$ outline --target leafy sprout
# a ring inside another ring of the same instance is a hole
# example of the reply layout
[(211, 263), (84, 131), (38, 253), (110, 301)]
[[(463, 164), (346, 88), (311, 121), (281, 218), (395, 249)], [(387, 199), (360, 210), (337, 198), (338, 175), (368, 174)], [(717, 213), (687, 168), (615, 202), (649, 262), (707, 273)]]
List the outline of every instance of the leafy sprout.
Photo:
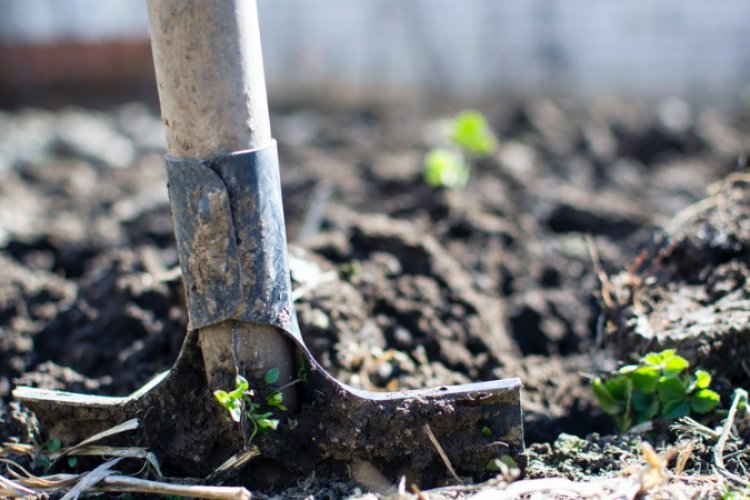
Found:
[(432, 186), (453, 189), (459, 189), (465, 186), (469, 179), (471, 162), (479, 157), (491, 154), (497, 149), (497, 140), (486, 119), (479, 111), (467, 110), (460, 113), (450, 120), (447, 127), (446, 135), (451, 144), (452, 148), (434, 148), (425, 155), (424, 162), (424, 177), (426, 182)]
[[(233, 421), (237, 423), (241, 423), (243, 415), (252, 427), (248, 441), (252, 442), (256, 434), (278, 429), (279, 420), (275, 418), (272, 409), (276, 409), (280, 411), (286, 411), (287, 407), (283, 404), (283, 393), (279, 390), (274, 390), (265, 398), (264, 403), (260, 403), (255, 400), (256, 393), (249, 386), (249, 382), (243, 377), (238, 375), (235, 382), (235, 389), (230, 392), (219, 390), (215, 391), (214, 395), (220, 405), (228, 411)], [(278, 368), (272, 368), (264, 376), (264, 382), (268, 385), (274, 384), (278, 381), (280, 374)]]
[(493, 153), (497, 147), (497, 141), (487, 122), (486, 118), (479, 112), (474, 110), (467, 110), (460, 113), (454, 118), (450, 124), (450, 132), (449, 137), (453, 143), (470, 156), (481, 156)]
[(718, 394), (709, 388), (712, 376), (706, 371), (698, 370), (693, 374), (688, 371), (689, 362), (672, 349), (657, 353), (649, 353), (641, 358), (639, 364), (622, 366), (615, 375), (604, 380), (597, 378), (592, 381), (592, 389), (603, 410), (613, 417), (621, 432), (625, 432), (633, 426), (657, 417), (671, 419), (687, 416), (691, 413), (703, 414), (709, 412), (718, 405), (720, 398)]
[(464, 187), (468, 180), (470, 171), (467, 163), (461, 155), (444, 149), (436, 148), (427, 153), (424, 160), (424, 176), (427, 183), (433, 186), (455, 189)]

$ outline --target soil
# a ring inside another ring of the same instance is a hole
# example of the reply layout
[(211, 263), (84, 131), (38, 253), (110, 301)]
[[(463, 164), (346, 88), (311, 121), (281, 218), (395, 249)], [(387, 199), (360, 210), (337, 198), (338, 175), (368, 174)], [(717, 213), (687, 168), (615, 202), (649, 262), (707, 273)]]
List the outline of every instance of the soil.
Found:
[[(497, 154), (475, 161), (467, 188), (453, 192), (426, 185), (421, 176), (423, 153), (443, 141), (438, 112), (384, 106), (356, 109), (277, 108), (272, 120), (279, 146), (293, 283), (300, 293), (296, 310), (306, 343), (320, 363), (340, 380), (370, 390), (421, 388), (509, 377), (522, 378), (525, 437), (530, 450), (527, 478), (560, 475), (575, 478), (618, 472), (622, 448), (637, 458), (637, 439), (608, 437), (616, 429), (594, 400), (587, 382), (591, 375), (655, 348), (676, 347), (695, 364), (711, 371), (726, 409), (733, 387), (748, 387), (748, 302), (750, 294), (750, 184), (742, 156), (750, 143), (745, 114), (692, 109), (677, 101), (654, 107), (637, 102), (608, 102), (590, 106), (530, 99), (521, 103), (495, 103), (483, 108), (501, 142)], [(167, 197), (162, 126), (154, 109), (132, 104), (105, 111), (80, 110), (0, 112), (0, 441), (40, 439), (32, 417), (10, 397), (17, 384), (107, 395), (127, 395), (173, 364), (185, 337), (186, 315)], [(355, 491), (355, 483), (322, 476), (286, 493), (337, 497)], [(570, 463), (563, 450), (598, 450), (598, 462), (583, 468), (580, 452)], [(669, 447), (678, 435), (666, 429), (653, 438)]]

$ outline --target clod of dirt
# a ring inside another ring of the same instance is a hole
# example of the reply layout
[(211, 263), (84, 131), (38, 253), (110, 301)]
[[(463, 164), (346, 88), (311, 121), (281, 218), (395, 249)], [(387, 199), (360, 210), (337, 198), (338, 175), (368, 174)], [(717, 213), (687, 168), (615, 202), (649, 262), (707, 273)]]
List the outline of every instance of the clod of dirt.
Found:
[(528, 478), (555, 477), (565, 477), (572, 480), (585, 480), (594, 476), (615, 475), (619, 473), (628, 466), (638, 464), (640, 459), (638, 449), (642, 440), (640, 436), (631, 434), (601, 437), (595, 434), (584, 438), (567, 434), (562, 434), (552, 443), (541, 443), (532, 445), (528, 451), (529, 460), (525, 471)]
[[(350, 284), (331, 283), (318, 288), (302, 299), (298, 307), (304, 334), (310, 336), (312, 345), (328, 344), (337, 348), (339, 365), (346, 368), (337, 374), (345, 380), (360, 372), (359, 383), (382, 389), (412, 388), (464, 382), (470, 379), (495, 378), (501, 366), (514, 357), (516, 350), (508, 337), (502, 302), (480, 293), (456, 260), (431, 237), (409, 222), (389, 218), (370, 216), (348, 220), (350, 239), (337, 246), (334, 239), (324, 234), (310, 247), (332, 260), (330, 267), (337, 263)], [(440, 360), (446, 369), (436, 378), (428, 362), (420, 374), (414, 372), (416, 366), (428, 360)], [(322, 317), (321, 306), (325, 303), (334, 307), (327, 322)], [(410, 356), (386, 349), (386, 341)], [(374, 347), (381, 349), (374, 360), (367, 352)], [(320, 353), (325, 361), (336, 353)], [(347, 317), (350, 324), (341, 323)]]
[(616, 276), (608, 293), (614, 300), (608, 312), (611, 322), (605, 339), (614, 343), (618, 358), (626, 360), (653, 350), (674, 348), (694, 366), (701, 366), (714, 372), (719, 378), (736, 386), (746, 386), (750, 379), (750, 284), (750, 175), (737, 172), (715, 187), (712, 195), (690, 207), (675, 220), (671, 233), (660, 236), (655, 248), (644, 251), (631, 269)]

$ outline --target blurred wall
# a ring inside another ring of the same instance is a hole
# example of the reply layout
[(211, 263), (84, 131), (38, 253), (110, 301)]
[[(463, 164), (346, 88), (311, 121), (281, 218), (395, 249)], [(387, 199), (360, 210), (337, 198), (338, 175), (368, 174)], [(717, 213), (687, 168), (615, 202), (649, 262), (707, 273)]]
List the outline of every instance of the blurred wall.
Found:
[[(259, 0), (267, 78), (273, 96), (291, 98), (329, 94), (357, 100), (414, 91), (474, 97), (511, 93), (548, 93), (593, 98), (614, 94), (661, 98), (675, 96), (727, 105), (735, 104), (750, 80), (750, 44), (745, 42), (750, 3), (742, 0), (635, 0), (612, 2), (580, 0)], [(128, 80), (127, 72), (144, 72), (151, 78), (148, 59), (145, 0), (3, 0), (0, 18), (0, 90), (18, 92), (44, 77), (44, 67), (61, 81), (60, 72), (72, 80), (84, 78), (88, 66), (102, 84)], [(41, 64), (22, 51), (31, 46), (51, 47), (68, 44), (70, 53), (50, 56)], [(80, 62), (88, 56), (84, 48), (103, 43), (114, 46), (106, 60), (91, 64)], [(147, 92), (148, 84), (142, 74), (133, 80)], [(102, 78), (108, 63), (115, 78)]]

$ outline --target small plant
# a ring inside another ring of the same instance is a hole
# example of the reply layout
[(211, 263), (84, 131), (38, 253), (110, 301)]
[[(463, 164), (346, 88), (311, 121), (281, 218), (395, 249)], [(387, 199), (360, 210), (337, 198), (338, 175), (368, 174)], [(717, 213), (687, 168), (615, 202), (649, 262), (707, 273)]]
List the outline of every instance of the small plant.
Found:
[[(254, 399), (256, 395), (254, 391), (249, 388), (249, 383), (244, 377), (237, 375), (235, 389), (230, 392), (219, 390), (215, 391), (214, 395), (218, 401), (229, 413), (233, 421), (238, 423), (242, 421), (243, 412), (248, 422), (253, 426), (247, 442), (251, 442), (258, 433), (264, 433), (278, 428), (279, 420), (273, 417), (273, 411), (267, 409), (272, 408), (282, 411), (286, 411), (287, 407), (283, 403), (283, 393), (279, 390), (272, 391), (265, 399), (265, 410), (263, 404), (258, 402)], [(264, 375), (264, 382), (269, 385), (277, 383), (279, 376), (278, 368), (273, 368)]]
[(479, 111), (468, 110), (462, 112), (455, 117), (450, 124), (450, 138), (452, 142), (468, 155), (472, 157), (476, 157), (491, 154), (497, 149), (497, 141), (485, 118)]
[(689, 362), (670, 349), (657, 353), (650, 353), (641, 358), (639, 364), (624, 366), (618, 370), (617, 374), (604, 380), (597, 378), (592, 381), (593, 393), (606, 413), (613, 416), (620, 431), (625, 432), (633, 426), (659, 416), (663, 418), (671, 419), (687, 416), (692, 412), (700, 414), (706, 413), (714, 409), (719, 402), (719, 395), (709, 388), (712, 376), (706, 371), (696, 370), (695, 375), (688, 372)]
[(443, 187), (452, 189), (461, 188), (465, 186), (469, 179), (470, 169), (467, 163), (460, 154), (440, 148), (435, 148), (427, 153), (424, 160), (425, 164), (424, 175), (426, 182), (431, 185), (437, 187)]
[(460, 113), (449, 122), (447, 130), (447, 137), (456, 151), (442, 148), (434, 148), (425, 155), (424, 162), (424, 177), (426, 182), (433, 186), (455, 189), (464, 187), (469, 179), (471, 162), (475, 159), (482, 156), (491, 154), (497, 149), (497, 141), (484, 116), (477, 111), (468, 110)]

